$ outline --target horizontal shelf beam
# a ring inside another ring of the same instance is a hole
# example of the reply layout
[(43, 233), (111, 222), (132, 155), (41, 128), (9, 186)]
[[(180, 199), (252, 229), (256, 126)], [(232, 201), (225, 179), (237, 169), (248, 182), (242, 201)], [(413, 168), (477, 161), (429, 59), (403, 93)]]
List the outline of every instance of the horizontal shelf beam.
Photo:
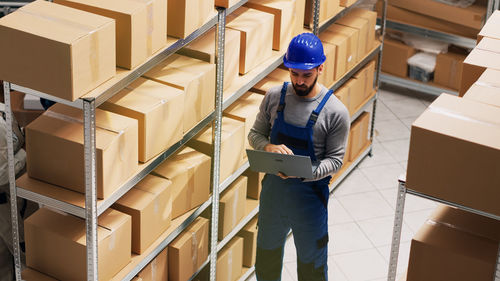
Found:
[(405, 78), (398, 77), (388, 74), (384, 73), (380, 73), (380, 81), (387, 84), (394, 85), (407, 88), (413, 90), (437, 96), (441, 95), (442, 93), (446, 93), (458, 96), (458, 92), (452, 90), (441, 88), (421, 82), (416, 81)]

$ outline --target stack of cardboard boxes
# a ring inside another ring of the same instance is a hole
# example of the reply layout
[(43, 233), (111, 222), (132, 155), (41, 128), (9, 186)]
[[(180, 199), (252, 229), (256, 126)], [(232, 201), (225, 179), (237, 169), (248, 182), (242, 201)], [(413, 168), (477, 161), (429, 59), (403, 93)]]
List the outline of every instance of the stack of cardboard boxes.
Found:
[[(500, 124), (497, 119), (500, 114), (500, 89), (498, 85), (498, 71), (493, 69), (500, 46), (500, 38), (488, 32), (489, 21), (481, 32), (479, 44), (465, 60), (462, 77), (469, 78), (479, 74), (479, 78), (471, 87), (461, 88), (466, 94), (461, 98), (443, 94), (430, 105), (430, 107), (412, 124), (406, 186), (411, 189), (427, 195), (498, 216), (500, 212), (497, 200), (500, 181), (498, 160), (500, 148)], [(440, 208), (419, 231), (412, 242), (407, 280), (490, 280), (495, 275), (499, 240), (499, 221), (450, 208)], [(495, 22), (500, 14), (497, 12), (491, 20)]]

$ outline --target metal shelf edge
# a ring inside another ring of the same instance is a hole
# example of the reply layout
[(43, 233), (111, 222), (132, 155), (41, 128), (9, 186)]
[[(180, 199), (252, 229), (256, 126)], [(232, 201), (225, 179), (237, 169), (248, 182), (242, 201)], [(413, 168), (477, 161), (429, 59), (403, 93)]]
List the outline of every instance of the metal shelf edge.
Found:
[(255, 266), (253, 266), (247, 270), (238, 280), (239, 281), (246, 281), (250, 276), (251, 275), (255, 272)]
[(210, 261), (210, 257), (209, 256), (206, 260), (200, 267), (188, 280), (189, 281), (190, 281), (194, 280), (197, 276), (205, 267), (206, 266), (208, 265)]
[(230, 184), (234, 182), (245, 170), (249, 168), (249, 163), (247, 160), (241, 167), (225, 180), (224, 181), (219, 187), (219, 193), (221, 193), (226, 189), (228, 188)]
[(380, 81), (384, 83), (405, 87), (409, 89), (437, 96), (441, 95), (443, 93), (447, 93), (458, 96), (458, 92), (426, 84), (422, 82), (413, 81), (409, 79), (398, 77), (388, 74), (384, 73), (380, 73)]
[(362, 152), (350, 166), (330, 185), (330, 193), (334, 192), (335, 190), (344, 179), (344, 178), (348, 176), (370, 152), (372, 150), (373, 144), (370, 144), (370, 146)]
[(351, 10), (356, 7), (363, 2), (365, 1), (363, 0), (358, 0), (358, 1), (350, 6), (345, 8), (337, 14), (332, 18), (323, 23), (319, 28), (319, 33), (320, 33), (326, 29), (331, 25), (341, 18)]
[(30, 191), (18, 186), (17, 189), (17, 196), (41, 204), (45, 205), (52, 208), (74, 215), (81, 218), (85, 218), (85, 209), (75, 205), (62, 201), (57, 200), (50, 197), (39, 194), (35, 192)]
[(254, 210), (253, 210), (237, 224), (235, 228), (222, 240), (218, 243), (217, 248), (217, 252), (219, 252), (231, 239), (235, 237), (238, 232), (251, 220), (253, 219), (258, 212), (259, 208), (258, 204)]
[[(392, 21), (390, 20), (386, 20), (387, 28), (410, 33), (415, 34), (426, 37), (449, 43), (459, 46), (471, 49), (476, 46), (476, 40), (470, 38), (437, 31), (415, 26), (399, 22)], [(377, 19), (377, 23), (380, 23), (380, 19)]]
[(377, 53), (381, 51), (382, 44), (380, 44), (377, 48), (373, 49), (372, 52), (367, 55), (362, 61), (358, 62), (354, 68), (349, 71), (338, 81), (331, 87), (329, 88), (333, 91), (335, 91), (343, 85), (357, 72), (369, 62), (370, 62)]
[(212, 201), (212, 195), (205, 203), (204, 203), (194, 212), (177, 228), (154, 250), (141, 261), (134, 269), (129, 272), (123, 280), (129, 281), (133, 278), (163, 250), (180, 234), (205, 210), (211, 205)]
[(78, 99), (72, 102), (73, 101), (66, 100), (38, 91), (25, 87), (15, 84), (11, 83), (11, 89), (16, 91), (35, 96), (60, 103), (73, 107), (81, 109), (83, 109), (83, 101), (82, 99)]

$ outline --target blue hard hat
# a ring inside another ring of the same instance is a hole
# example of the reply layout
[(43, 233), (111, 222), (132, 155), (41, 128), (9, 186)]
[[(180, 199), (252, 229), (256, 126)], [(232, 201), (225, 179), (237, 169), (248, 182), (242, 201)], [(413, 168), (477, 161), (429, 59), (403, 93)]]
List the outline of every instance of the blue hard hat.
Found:
[(289, 45), (286, 53), (283, 60), (285, 67), (289, 68), (302, 69), (306, 70), (314, 68), (322, 64), (326, 59), (324, 52), (322, 43), (319, 38), (315, 35), (311, 33), (303, 33), (294, 37), (291, 41)]

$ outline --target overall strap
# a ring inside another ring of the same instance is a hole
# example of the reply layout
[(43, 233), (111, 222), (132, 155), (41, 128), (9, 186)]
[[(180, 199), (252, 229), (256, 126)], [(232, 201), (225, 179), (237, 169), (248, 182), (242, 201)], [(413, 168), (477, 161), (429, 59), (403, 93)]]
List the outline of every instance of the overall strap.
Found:
[(279, 105), (277, 109), (277, 112), (282, 112), (284, 110), (285, 106), (285, 98), (289, 82), (284, 82), (281, 90), (280, 101)]
[(313, 127), (315, 124), (317, 120), (319, 115), (326, 103), (333, 93), (332, 89), (331, 91), (330, 89), (317, 107), (311, 114), (307, 124), (307, 127)]

